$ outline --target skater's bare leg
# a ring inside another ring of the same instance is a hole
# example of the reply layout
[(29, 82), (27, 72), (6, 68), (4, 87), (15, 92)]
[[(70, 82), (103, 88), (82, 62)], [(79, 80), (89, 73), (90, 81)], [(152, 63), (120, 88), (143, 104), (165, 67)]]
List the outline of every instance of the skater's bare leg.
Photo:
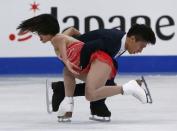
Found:
[(75, 88), (75, 84), (76, 84), (74, 75), (65, 67), (64, 70), (64, 82), (65, 92), (65, 96), (72, 97), (74, 93)]
[(65, 93), (65, 97), (63, 101), (62, 101), (60, 106), (59, 108), (58, 115), (59, 121), (63, 121), (64, 119), (68, 119), (72, 117), (73, 107), (74, 109), (74, 103), (73, 96), (75, 88), (75, 78), (73, 74), (65, 67), (64, 68), (64, 81)]
[[(131, 95), (135, 97), (143, 103), (147, 103), (147, 97), (144, 89), (140, 87), (136, 80), (132, 80), (127, 83), (126, 83), (121, 86), (122, 85), (112, 86), (104, 86), (104, 85), (110, 74), (111, 70), (110, 66), (107, 64), (98, 60), (94, 60), (96, 61), (92, 62), (91, 67), (88, 74), (86, 81), (86, 90), (85, 95), (86, 93), (86, 98), (90, 101), (94, 101), (107, 97), (119, 94), (127, 95)], [(98, 77), (93, 77), (96, 76)]]
[[(73, 97), (75, 89), (75, 79), (76, 75), (75, 77), (67, 68), (64, 68), (64, 81), (65, 93), (65, 97), (63, 101), (62, 101), (60, 106), (59, 108), (58, 115), (59, 121), (62, 121), (63, 119), (67, 119), (72, 117), (72, 114), (74, 106), (74, 102)], [(81, 79), (85, 78), (81, 75), (79, 76), (77, 76)]]
[[(106, 63), (102, 62), (98, 60), (94, 60), (96, 61), (92, 62), (91, 67), (87, 76), (86, 81), (86, 98), (90, 101), (94, 101), (102, 99), (106, 97), (112, 96), (114, 95), (121, 94), (123, 93), (122, 86), (104, 86), (106, 82), (110, 75), (111, 71), (111, 67)], [(95, 77), (96, 76), (98, 77)]]

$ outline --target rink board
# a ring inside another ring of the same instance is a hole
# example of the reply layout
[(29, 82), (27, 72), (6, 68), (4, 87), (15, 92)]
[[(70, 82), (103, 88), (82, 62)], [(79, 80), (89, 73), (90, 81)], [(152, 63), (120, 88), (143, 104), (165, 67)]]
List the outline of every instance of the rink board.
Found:
[[(63, 64), (55, 57), (26, 57), (24, 58), (0, 58), (0, 64), (1, 66), (0, 71), (0, 75), (17, 74), (61, 74), (63, 69)], [(134, 57), (127, 56), (123, 56), (118, 59), (117, 60), (119, 67), (119, 73), (167, 73), (177, 73), (177, 56), (132, 56)]]

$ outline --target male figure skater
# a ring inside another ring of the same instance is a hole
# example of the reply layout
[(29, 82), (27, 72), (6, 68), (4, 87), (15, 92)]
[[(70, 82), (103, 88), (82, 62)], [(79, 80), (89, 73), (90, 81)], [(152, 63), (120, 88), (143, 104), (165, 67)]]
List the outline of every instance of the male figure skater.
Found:
[[(106, 39), (106, 38), (111, 41), (110, 38), (112, 37), (113, 41), (115, 38), (115, 41), (120, 34), (120, 40), (122, 36), (124, 38), (121, 41), (121, 44), (119, 44), (121, 47), (116, 56), (118, 56), (125, 51), (125, 40), (126, 36), (125, 32), (121, 32), (121, 30), (119, 34), (116, 30), (117, 29), (103, 30), (98, 30), (92, 31), (88, 33), (81, 35), (80, 35), (79, 31), (72, 27), (63, 32), (65, 35), (76, 36), (76, 38), (86, 43), (86, 45), (89, 41), (91, 46), (91, 43), (93, 47), (93, 44), (97, 45), (98, 48), (98, 43), (102, 46), (101, 44), (103, 44), (102, 41)], [(92, 102), (90, 104), (91, 114), (94, 115), (105, 117), (110, 117), (111, 113), (108, 112), (110, 112), (106, 106), (105, 103), (105, 99), (103, 99), (98, 101)], [(52, 104), (53, 104), (53, 109), (58, 109), (60, 103), (64, 98), (64, 85), (62, 81), (58, 82), (54, 82), (52, 85), (54, 92)], [(75, 91), (74, 96), (80, 96), (84, 95), (85, 85), (85, 83), (81, 84), (77, 84), (76, 87)], [(107, 84), (109, 85), (109, 83), (114, 84), (113, 78), (111, 81), (109, 80)], [(80, 89), (82, 88), (84, 90), (79, 90), (80, 87)], [(107, 34), (107, 35), (104, 34), (108, 33)], [(91, 48), (86, 48), (89, 49)], [(109, 44), (108, 42), (107, 44)], [(113, 31), (114, 30), (116, 31)], [(152, 36), (153, 38), (153, 35)]]

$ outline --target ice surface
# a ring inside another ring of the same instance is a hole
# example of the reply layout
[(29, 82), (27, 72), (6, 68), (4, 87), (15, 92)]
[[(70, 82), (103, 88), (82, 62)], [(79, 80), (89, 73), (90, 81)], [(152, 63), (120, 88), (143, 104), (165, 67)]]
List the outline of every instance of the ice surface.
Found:
[[(142, 104), (137, 100), (131, 96), (123, 96), (119, 95), (108, 98), (106, 102), (108, 106), (112, 113), (111, 122), (107, 123), (96, 122), (88, 119), (90, 114), (89, 106), (89, 102), (83, 97), (79, 97), (75, 98), (75, 104), (73, 117), (71, 123), (58, 123), (57, 120), (56, 113), (49, 115), (46, 110), (45, 91), (45, 80), (50, 79), (56, 81), (62, 78), (56, 77), (58, 76), (36, 77), (22, 76), (0, 77), (0, 131), (30, 131), (28, 130), (37, 131), (54, 131), (58, 130), (67, 131), (81, 130), (108, 131), (113, 131), (111, 130), (120, 131), (177, 131), (177, 76), (173, 75), (154, 75), (150, 76), (148, 74), (145, 78), (149, 86), (154, 102), (153, 104)], [(122, 75), (116, 78), (116, 83), (122, 84), (132, 79), (140, 78), (136, 75)]]

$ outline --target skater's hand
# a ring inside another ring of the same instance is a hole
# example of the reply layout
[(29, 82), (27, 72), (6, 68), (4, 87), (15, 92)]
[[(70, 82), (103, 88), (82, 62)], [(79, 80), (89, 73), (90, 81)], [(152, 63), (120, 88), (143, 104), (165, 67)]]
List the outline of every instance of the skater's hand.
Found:
[(81, 69), (76, 65), (67, 60), (65, 64), (66, 64), (66, 66), (70, 72), (74, 74), (74, 75), (78, 75), (80, 74), (76, 71), (80, 71)]

